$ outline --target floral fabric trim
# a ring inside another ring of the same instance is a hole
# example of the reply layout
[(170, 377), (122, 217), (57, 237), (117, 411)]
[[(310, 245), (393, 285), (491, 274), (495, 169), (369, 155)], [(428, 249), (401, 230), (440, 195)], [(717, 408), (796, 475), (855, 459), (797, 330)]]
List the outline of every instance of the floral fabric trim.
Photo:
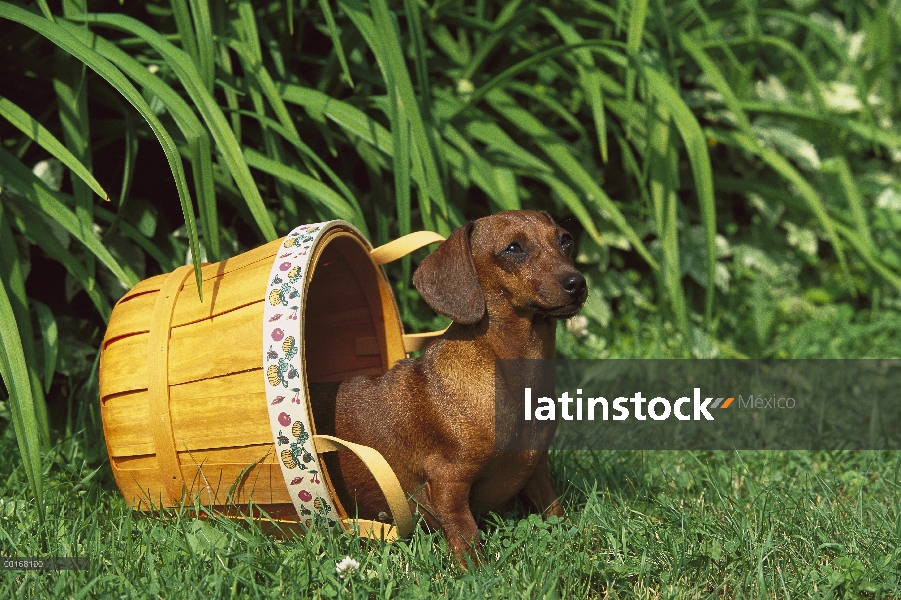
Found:
[(263, 320), (263, 359), (266, 395), (269, 414), (276, 450), (286, 484), (298, 515), (304, 525), (309, 526), (315, 520), (325, 521), (331, 526), (340, 520), (325, 484), (320, 475), (321, 467), (311, 435), (312, 431), (305, 386), (306, 373), (301, 350), (303, 342), (304, 327), (303, 320), (307, 278), (313, 251), (324, 233), (337, 225), (353, 229), (349, 223), (337, 221), (303, 225), (296, 228), (286, 237), (276, 254), (268, 283)]

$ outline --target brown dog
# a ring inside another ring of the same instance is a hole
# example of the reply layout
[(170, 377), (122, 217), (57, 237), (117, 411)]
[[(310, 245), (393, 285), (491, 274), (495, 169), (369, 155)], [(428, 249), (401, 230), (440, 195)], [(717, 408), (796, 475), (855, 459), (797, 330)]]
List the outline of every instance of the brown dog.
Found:
[[(507, 211), (461, 226), (418, 266), (412, 281), (430, 307), (454, 321), (445, 335), (427, 347), (419, 358), (402, 360), (381, 377), (357, 377), (344, 381), (337, 392), (335, 429), (339, 437), (376, 448), (393, 468), (414, 509), (420, 508), (431, 527), (441, 527), (454, 553), (461, 559), (478, 544), (477, 516), (495, 510), (522, 491), (545, 514), (561, 515), (562, 509), (549, 480), (547, 450), (554, 432), (553, 423), (533, 432), (532, 450), (505, 451), (497, 450), (502, 434), (495, 427), (495, 359), (545, 359), (555, 357), (555, 319), (575, 316), (587, 297), (586, 280), (575, 268), (571, 258), (572, 236), (557, 226), (548, 214), (530, 211)], [(356, 501), (360, 516), (372, 517), (388, 510), (384, 497), (363, 464), (348, 453), (340, 453), (340, 470), (346, 492)], [(522, 413), (522, 397), (515, 406), (516, 415)]]

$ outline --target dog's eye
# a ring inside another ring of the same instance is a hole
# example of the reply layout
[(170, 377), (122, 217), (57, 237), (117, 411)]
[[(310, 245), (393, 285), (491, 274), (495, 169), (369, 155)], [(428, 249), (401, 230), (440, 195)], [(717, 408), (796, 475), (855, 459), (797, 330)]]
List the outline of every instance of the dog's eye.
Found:
[(568, 233), (564, 232), (561, 236), (560, 240), (560, 244), (561, 248), (565, 251), (569, 251), (572, 247), (573, 243), (573, 237)]
[(519, 254), (525, 252), (524, 248), (517, 242), (510, 242), (503, 252), (514, 254)]

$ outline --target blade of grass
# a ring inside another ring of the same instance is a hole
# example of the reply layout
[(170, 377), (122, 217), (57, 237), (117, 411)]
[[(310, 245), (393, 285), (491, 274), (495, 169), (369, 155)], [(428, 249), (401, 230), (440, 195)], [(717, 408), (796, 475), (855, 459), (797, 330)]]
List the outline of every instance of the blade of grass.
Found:
[(820, 113), (802, 108), (778, 105), (765, 102), (747, 101), (741, 103), (744, 111), (766, 114), (778, 115), (794, 119), (802, 119), (816, 122), (825, 126), (838, 127), (861, 138), (881, 145), (888, 149), (901, 148), (901, 136), (889, 130), (874, 127), (851, 119), (825, 113)]
[[(806, 200), (797, 198), (782, 187), (777, 188), (760, 182), (722, 176), (716, 176), (717, 187), (723, 191), (744, 194), (751, 192), (770, 198), (802, 210), (807, 208)], [(835, 215), (833, 222), (836, 231), (842, 235), (860, 254), (864, 261), (890, 284), (901, 290), (901, 278), (878, 257), (878, 248), (862, 239), (853, 228), (839, 221), (840, 215)]]
[(516, 127), (531, 137), (547, 156), (580, 190), (584, 198), (598, 209), (604, 212), (613, 223), (629, 240), (639, 253), (652, 268), (658, 269), (657, 263), (620, 211), (609, 197), (570, 152), (570, 146), (530, 112), (517, 104), (511, 97), (501, 90), (494, 89), (487, 95), (486, 100), (496, 111)]
[(198, 73), (188, 56), (165, 39), (148, 26), (134, 19), (121, 15), (100, 13), (76, 16), (72, 18), (110, 27), (117, 30), (128, 32), (143, 39), (161, 55), (176, 75), (193, 101), (208, 127), (239, 189), (242, 193), (256, 224), (265, 240), (271, 241), (277, 237), (264, 203), (243, 158), (242, 151), (214, 97), (204, 89)]
[(849, 289), (854, 289), (850, 281), (851, 276), (844, 253), (843, 247), (837, 235), (833, 221), (829, 216), (823, 203), (813, 186), (792, 166), (788, 160), (775, 151), (759, 144), (757, 140), (737, 131), (727, 131), (707, 129), (705, 131), (709, 137), (719, 143), (742, 149), (757, 156), (787, 181), (793, 185), (809, 210), (822, 225), (845, 274)]
[[(319, 91), (292, 84), (280, 83), (278, 87), (280, 96), (287, 102), (302, 106), (312, 115), (321, 115), (339, 125), (346, 133), (362, 140), (388, 158), (393, 157), (395, 150), (392, 135), (380, 124), (359, 109), (346, 102), (335, 99)], [(425, 179), (422, 164), (414, 161), (411, 172), (411, 178), (420, 188), (425, 186)]]
[[(217, 63), (228, 78), (234, 77), (234, 71), (227, 43), (221, 40), (227, 40), (232, 38), (233, 34), (226, 26), (226, 12), (227, 8), (223, 3), (214, 2), (212, 7), (214, 27), (218, 38), (216, 45), (217, 51)], [(234, 88), (228, 85), (222, 85), (227, 105), (230, 111), (230, 119), (234, 136), (238, 141), (242, 139), (240, 115), (236, 112), (239, 108), (238, 95)]]
[(84, 164), (77, 158), (54, 136), (39, 122), (22, 109), (3, 96), (0, 96), (0, 115), (21, 131), (54, 157), (58, 159), (104, 200), (109, 201), (109, 196)]
[(350, 204), (328, 186), (317, 180), (288, 167), (250, 148), (245, 148), (244, 155), (248, 165), (273, 175), (293, 186), (307, 196), (318, 209), (319, 217), (326, 218), (332, 216), (349, 221), (355, 225), (359, 225), (359, 216)]
[[(199, 54), (197, 40), (187, 0), (170, 0), (170, 4), (172, 8), (172, 12), (182, 49), (196, 62), (199, 62)], [(84, 10), (80, 12), (88, 12)]]
[(387, 80), (389, 72), (396, 85), (396, 99), (400, 113), (408, 117), (411, 136), (425, 175), (425, 196), (433, 203), (438, 212), (433, 215), (429, 201), (420, 203), (420, 210), (429, 218), (436, 219), (438, 232), (447, 235), (450, 231), (448, 223), (449, 214), (436, 154), (432, 143), (431, 128), (427, 126), (420, 109), (403, 55), (399, 31), (385, 0), (374, 0), (370, 3), (371, 17), (367, 15), (357, 0), (341, 0), (341, 4), (376, 56), (383, 75)]
[(208, 0), (190, 0), (191, 13), (196, 34), (198, 66), (204, 85), (208, 92), (213, 93), (215, 81), (215, 53), (211, 14)]
[(328, 0), (319, 0), (320, 8), (325, 19), (331, 40), (345, 80), (351, 89), (355, 87), (352, 79), (336, 22)]
[(522, 7), (522, 0), (513, 0), (502, 5), (497, 17), (491, 24), (491, 30), (489, 34), (472, 55), (460, 77), (467, 80), (472, 80), (478, 70), (498, 45), (505, 45), (509, 40), (511, 31), (533, 11), (531, 6)]
[(7, 219), (0, 212), (0, 280), (6, 283), (12, 309), (19, 326), (19, 331), (32, 391), (41, 448), (46, 451), (50, 446), (50, 432), (46, 405), (37, 356), (39, 351), (36, 347), (25, 284), (25, 277), (17, 246)]
[[(193, 178), (198, 198), (204, 232), (204, 237), (209, 259), (218, 260), (221, 256), (221, 251), (213, 177), (212, 150), (209, 134), (188, 104), (170, 87), (143, 65), (110, 42), (102, 37), (91, 35), (87, 42), (103, 57), (108, 60), (125, 74), (161, 100), (184, 136), (188, 147), (188, 158), (192, 165)], [(63, 27), (76, 27), (72, 24), (62, 22)]]
[(199, 292), (201, 282), (200, 257), (192, 205), (185, 178), (182, 163), (173, 140), (142, 96), (113, 65), (60, 26), (20, 8), (4, 2), (0, 4), (0, 17), (12, 20), (32, 29), (84, 63), (107, 81), (135, 107), (148, 123), (162, 145), (174, 177), (186, 222), (186, 229), (193, 252), (195, 272)]
[(510, 201), (502, 193), (498, 187), (493, 165), (483, 159), (473, 146), (457, 131), (446, 124), (441, 133), (450, 144), (444, 149), (444, 153), (453, 172), (457, 173), (465, 187), (468, 183), (465, 179), (470, 179), (486, 192), (489, 204), (496, 210), (510, 209), (517, 202), (505, 204), (505, 200)]
[[(31, 487), (40, 523), (44, 522), (44, 506), (41, 455), (41, 434), (39, 428), (35, 404), (16, 317), (9, 299), (5, 282), (0, 281), (0, 375), (9, 394), (9, 402), (13, 425), (27, 478)], [(0, 219), (4, 219), (2, 206), (0, 204)]]
[(736, 118), (739, 126), (745, 134), (753, 136), (753, 130), (750, 121), (744, 111), (738, 98), (716, 65), (698, 43), (689, 35), (683, 31), (678, 34), (679, 43), (695, 61), (707, 77), (714, 89), (718, 91), (723, 97), (723, 102)]
[(126, 109), (123, 112), (125, 127), (125, 133), (124, 137), (125, 149), (125, 154), (123, 160), (123, 174), (116, 217), (104, 233), (103, 238), (105, 241), (116, 229), (119, 222), (119, 217), (124, 207), (129, 194), (134, 175), (134, 170), (139, 144), (135, 127), (134, 119), (130, 110)]
[[(648, 140), (649, 145), (646, 155), (651, 197), (655, 215), (655, 223), (663, 254), (663, 264), (661, 270), (661, 277), (679, 329), (687, 341), (691, 341), (685, 298), (681, 280), (681, 268), (679, 256), (677, 201), (678, 177), (678, 155), (671, 135), (672, 125), (669, 114), (665, 107), (658, 104), (655, 111), (650, 111), (651, 118)], [(712, 279), (708, 281), (708, 287), (713, 287), (714, 283)]]
[[(590, 106), (595, 126), (602, 162), (606, 164), (608, 160), (608, 153), (606, 123), (603, 110), (603, 97), (599, 70), (590, 51), (586, 49), (580, 49), (573, 52), (573, 61), (577, 70), (581, 86)], [(538, 10), (557, 31), (566, 44), (573, 45), (585, 42), (573, 26), (563, 22), (557, 15), (547, 8), (542, 8)]]
[[(56, 94), (58, 113), (63, 132), (63, 140), (68, 148), (74, 155), (89, 171), (93, 171), (90, 129), (87, 101), (88, 82), (86, 66), (70, 55), (57, 48), (55, 55), (54, 66), (53, 88)], [(74, 211), (86, 232), (93, 229), (93, 197), (88, 186), (81, 179), (72, 179), (71, 184), (75, 200)], [(68, 17), (73, 14), (87, 11), (87, 0), (62, 0), (63, 16)], [(86, 26), (72, 31), (72, 36), (83, 42), (88, 34)], [(93, 257), (87, 256), (84, 262), (91, 277), (96, 277)]]
[(834, 158), (837, 169), (837, 175), (849, 206), (853, 222), (858, 235), (871, 254), (878, 251), (873, 241), (863, 203), (863, 199), (855, 181), (846, 157), (839, 155)]
[[(242, 70), (246, 75), (243, 81), (245, 85), (244, 90), (249, 97), (257, 120), (261, 125), (260, 133), (266, 153), (272, 160), (282, 161), (283, 157), (275, 137), (265, 124), (266, 109), (262, 89), (265, 70), (262, 66), (261, 49), (258, 37), (258, 31), (253, 9), (249, 2), (244, 1), (239, 3), (239, 18), (232, 21), (232, 25), (238, 33), (241, 40), (229, 40), (229, 47), (237, 52)], [(298, 222), (297, 204), (292, 191), (281, 179), (276, 179), (274, 187), (288, 222)]]
[(779, 18), (792, 22), (805, 28), (820, 39), (826, 46), (842, 63), (854, 81), (862, 104), (864, 117), (868, 122), (873, 123), (875, 119), (869, 101), (868, 89), (863, 78), (862, 71), (849, 56), (847, 50), (839, 43), (834, 34), (821, 25), (806, 16), (783, 10), (773, 9), (761, 9), (758, 13), (762, 16), (767, 16)]
[(45, 184), (27, 168), (6, 151), (0, 148), (0, 170), (6, 179), (7, 185), (12, 185), (29, 202), (49, 218), (61, 225), (66, 231), (78, 240), (117, 277), (130, 288), (137, 283), (137, 279), (129, 277), (92, 231), (85, 232), (75, 214), (67, 208)]
[[(284, 129), (281, 124), (268, 117), (264, 117), (265, 125), (291, 144), (318, 167), (326, 175), (333, 185), (353, 208), (354, 212), (357, 216), (357, 220), (353, 221), (368, 238), (368, 232), (360, 205), (356, 197), (341, 177), (311, 148), (290, 132)], [(259, 119), (258, 113), (247, 111), (241, 113)]]
[(591, 215), (573, 188), (551, 174), (538, 173), (535, 177), (548, 185), (552, 191), (574, 215), (585, 228), (585, 230), (597, 244), (603, 244), (603, 239), (594, 222), (596, 218)]
[(593, 40), (573, 45), (565, 44), (551, 48), (519, 62), (506, 69), (475, 90), (469, 97), (466, 102), (450, 119), (454, 120), (480, 101), (495, 88), (523, 72), (548, 59), (583, 48), (588, 48), (603, 55), (617, 65), (623, 65), (628, 64), (628, 59), (620, 53), (611, 51), (611, 48), (623, 48), (623, 43), (607, 40)]
[[(122, 233), (131, 239), (158, 263), (163, 273), (167, 273), (172, 271), (176, 268), (181, 265), (180, 261), (172, 257), (167, 256), (162, 250), (136, 228), (127, 222), (120, 219), (117, 227)], [(112, 223), (119, 216), (98, 206), (96, 214), (102, 220), (108, 223)]]
[[(774, 36), (760, 35), (735, 37), (726, 40), (729, 46), (759, 44), (778, 48), (790, 56), (798, 65), (808, 82), (808, 88), (819, 110), (827, 112), (827, 105), (820, 88), (820, 81), (815, 69), (809, 59), (796, 47), (790, 41)], [(708, 42), (699, 46), (704, 47), (716, 45)]]
[(705, 322), (710, 323), (713, 309), (716, 254), (715, 240), (716, 232), (716, 214), (711, 163), (706, 138), (699, 124), (676, 90), (675, 91), (661, 74), (651, 68), (643, 68), (642, 73), (643, 79), (647, 85), (649, 93), (655, 97), (670, 115), (679, 133), (687, 152), (693, 175), (706, 242), (708, 286), (705, 292)]
[(38, 324), (40, 328), (43, 351), (43, 376), (44, 392), (49, 394), (49, 392), (56, 369), (58, 354), (58, 329), (55, 317), (49, 307), (42, 303), (37, 301), (32, 301), (37, 316)]
[[(629, 3), (629, 18), (626, 47), (630, 62), (626, 72), (626, 101), (630, 103), (633, 99), (638, 69), (638, 52), (641, 46), (647, 14), (648, 0), (635, 0)], [(629, 138), (630, 132), (627, 125), (626, 133)]]
[(530, 85), (515, 81), (509, 81), (505, 87), (506, 91), (519, 93), (533, 99), (546, 107), (574, 130), (582, 140), (589, 141), (589, 135), (579, 118), (568, 109), (559, 101), (547, 93), (547, 91)]

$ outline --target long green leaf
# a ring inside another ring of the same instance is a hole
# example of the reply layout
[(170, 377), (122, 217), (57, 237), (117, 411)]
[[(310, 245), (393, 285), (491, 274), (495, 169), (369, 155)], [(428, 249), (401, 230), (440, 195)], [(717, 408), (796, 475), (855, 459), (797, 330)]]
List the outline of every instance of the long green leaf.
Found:
[(320, 8), (325, 18), (330, 37), (343, 74), (348, 85), (353, 89), (354, 85), (349, 68), (334, 15), (328, 0), (319, 0)]
[(0, 3), (0, 17), (10, 19), (26, 26), (40, 34), (82, 62), (106, 80), (136, 108), (154, 132), (162, 146), (174, 177), (186, 222), (186, 227), (194, 258), (195, 275), (199, 291), (201, 286), (200, 255), (192, 204), (188, 190), (181, 160), (174, 142), (162, 124), (144, 99), (119, 70), (93, 50), (85, 45), (66, 30), (55, 23), (37, 16), (25, 10), (7, 3)]
[[(665, 107), (658, 105), (656, 111), (651, 112), (652, 120), (649, 129), (647, 159), (650, 184), (650, 192), (655, 214), (655, 222), (663, 253), (662, 279), (673, 310), (677, 325), (687, 340), (691, 340), (684, 291), (682, 285), (678, 238), (677, 196), (678, 182), (678, 162), (675, 144), (671, 136), (672, 128), (669, 114)], [(713, 287), (714, 283), (712, 279), (707, 282), (709, 287)]]
[(841, 60), (854, 81), (864, 109), (863, 113), (866, 119), (871, 122), (875, 120), (869, 101), (869, 91), (863, 78), (862, 70), (851, 59), (847, 51), (837, 39), (834, 34), (821, 25), (806, 16), (783, 10), (769, 9), (763, 9), (759, 12), (763, 16), (771, 16), (787, 20), (802, 26), (821, 39), (834, 55)]
[(411, 137), (425, 173), (424, 190), (439, 212), (433, 215), (428, 202), (419, 204), (424, 216), (436, 219), (435, 225), (439, 233), (449, 234), (449, 213), (431, 133), (431, 127), (427, 126), (420, 109), (405, 61), (397, 26), (384, 0), (374, 0), (370, 3), (371, 17), (363, 12), (357, 0), (341, 0), (342, 5), (374, 53), (384, 76), (390, 75), (396, 83), (395, 89), (396, 97), (388, 99), (397, 103), (400, 114), (406, 114), (409, 121)]
[[(562, 55), (584, 48), (600, 53), (617, 65), (623, 65), (628, 64), (628, 58), (618, 52), (614, 52), (611, 48), (622, 48), (622, 43), (606, 40), (591, 40), (581, 43), (560, 45), (541, 52), (519, 62), (506, 69), (475, 90), (468, 98), (466, 102), (451, 118), (455, 119), (466, 112), (470, 107), (475, 105), (495, 89), (514, 77), (551, 58)], [(602, 76), (601, 81), (605, 81)]]
[(842, 245), (838, 237), (833, 221), (829, 216), (825, 206), (815, 189), (784, 157), (774, 150), (760, 145), (756, 139), (736, 131), (721, 131), (707, 130), (708, 135), (718, 142), (743, 149), (759, 157), (787, 181), (794, 185), (798, 193), (805, 202), (810, 211), (822, 225), (844, 272), (850, 281), (850, 274)]
[(213, 35), (211, 14), (208, 0), (190, 0), (191, 12), (196, 33), (197, 45), (197, 54), (199, 65), (199, 71), (205, 87), (212, 94), (214, 90), (215, 63), (214, 35)]
[(847, 118), (797, 107), (780, 105), (767, 102), (745, 101), (740, 104), (745, 111), (782, 116), (794, 119), (801, 119), (815, 122), (825, 127), (838, 127), (861, 138), (881, 145), (890, 150), (901, 147), (901, 136), (892, 131), (880, 128)]
[(0, 280), (6, 284), (11, 305), (18, 324), (24, 355), (28, 369), (39, 433), (39, 439), (42, 449), (50, 449), (50, 432), (46, 404), (41, 383), (41, 373), (36, 359), (40, 351), (36, 346), (25, 283), (25, 275), (16, 242), (9, 224), (9, 219), (0, 214)]
[[(99, 36), (91, 35), (88, 40), (91, 47), (117, 67), (126, 75), (161, 100), (184, 136), (188, 147), (188, 157), (193, 167), (193, 177), (197, 194), (208, 255), (213, 260), (218, 260), (221, 255), (211, 154), (212, 148), (209, 134), (187, 102), (177, 93), (143, 65), (107, 40)], [(75, 28), (75, 24), (60, 22), (63, 27)]]
[(626, 47), (628, 56), (630, 57), (631, 63), (626, 73), (626, 101), (631, 102), (634, 96), (634, 92), (638, 69), (637, 70), (638, 53), (643, 37), (644, 29), (647, 16), (647, 10), (648, 0), (633, 0), (629, 5), (629, 18)]
[[(15, 432), (27, 478), (32, 489), (40, 522), (44, 521), (44, 507), (40, 444), (41, 438), (32, 390), (17, 322), (7, 291), (5, 282), (0, 281), (0, 374), (9, 394), (9, 403)], [(1, 204), (0, 206), (0, 219), (4, 218)]]
[(55, 317), (49, 307), (42, 303), (37, 301), (32, 301), (37, 317), (41, 333), (41, 339), (43, 351), (43, 380), (45, 393), (49, 393), (50, 388), (56, 368), (58, 355), (58, 329)]
[(244, 155), (248, 165), (274, 175), (293, 186), (306, 195), (320, 210), (320, 218), (326, 218), (331, 215), (350, 222), (359, 225), (359, 216), (349, 204), (338, 194), (328, 186), (313, 178), (298, 172), (251, 149), (246, 147)]
[(39, 209), (27, 204), (23, 204), (23, 215), (14, 217), (14, 221), (17, 228), (24, 236), (33, 240), (36, 245), (53, 260), (61, 264), (72, 277), (79, 283), (94, 305), (104, 322), (108, 322), (112, 309), (106, 297), (84, 266), (74, 255), (61, 244), (46, 225), (46, 221)]
[[(573, 52), (575, 65), (578, 73), (580, 82), (589, 104), (594, 122), (602, 161), (607, 164), (608, 158), (607, 134), (603, 108), (603, 96), (599, 70), (589, 49), (578, 49)], [(574, 27), (564, 22), (554, 13), (543, 7), (540, 11), (562, 37), (564, 42), (571, 45), (582, 43), (584, 40)]]
[(109, 196), (87, 168), (54, 136), (39, 122), (22, 109), (4, 97), (0, 96), (0, 115), (12, 124), (53, 156), (58, 159), (83, 181), (103, 199), (109, 201)]
[[(312, 115), (320, 115), (338, 124), (346, 133), (362, 140), (387, 157), (393, 157), (395, 150), (392, 135), (380, 123), (349, 103), (333, 98), (319, 91), (292, 84), (278, 84), (279, 93), (285, 101), (302, 106)], [(411, 178), (420, 188), (425, 186), (425, 176), (421, 162), (413, 161)]]
[(193, 101), (208, 127), (238, 187), (241, 191), (257, 226), (266, 240), (274, 240), (277, 236), (263, 201), (247, 166), (243, 159), (243, 153), (224, 115), (213, 97), (204, 87), (199, 74), (187, 55), (177, 48), (148, 26), (134, 19), (121, 15), (100, 13), (76, 17), (86, 22), (99, 24), (130, 33), (145, 40), (149, 44), (166, 60)]
[(615, 204), (572, 154), (569, 145), (529, 111), (516, 104), (510, 96), (498, 89), (494, 89), (485, 98), (493, 108), (512, 124), (534, 139), (538, 145), (551, 161), (555, 163), (563, 174), (575, 184), (585, 199), (599, 210), (603, 211), (613, 223), (629, 240), (639, 253), (652, 268), (658, 269), (657, 263)]
[[(365, 235), (369, 236), (362, 210), (357, 199), (344, 180), (311, 148), (292, 133), (284, 128), (280, 124), (269, 117), (264, 117), (262, 120), (266, 127), (278, 134), (301, 152), (302, 156), (306, 157), (311, 161), (326, 175), (333, 185), (341, 194), (346, 202), (352, 206), (355, 214), (359, 216), (353, 221)], [(261, 116), (255, 112), (239, 111), (258, 120)]]
[(700, 125), (679, 95), (661, 74), (651, 68), (644, 68), (642, 75), (650, 93), (657, 98), (670, 115), (684, 143), (692, 170), (705, 235), (709, 284), (705, 294), (705, 321), (709, 323), (712, 316), (713, 309), (716, 254), (715, 240), (716, 236), (716, 215), (711, 162), (706, 139)]
[(78, 240), (129, 288), (137, 284), (137, 279), (128, 275), (122, 268), (92, 231), (85, 232), (74, 213), (66, 207), (46, 185), (29, 170), (4, 149), (0, 148), (0, 168), (7, 180), (7, 184), (12, 184), (19, 193), (48, 217), (59, 224), (70, 234)]
[(750, 121), (744, 111), (738, 98), (716, 65), (710, 58), (701, 46), (689, 35), (684, 32), (680, 32), (678, 37), (681, 45), (698, 64), (714, 88), (722, 95), (724, 104), (735, 116), (741, 129), (748, 135), (753, 135), (753, 130)]

